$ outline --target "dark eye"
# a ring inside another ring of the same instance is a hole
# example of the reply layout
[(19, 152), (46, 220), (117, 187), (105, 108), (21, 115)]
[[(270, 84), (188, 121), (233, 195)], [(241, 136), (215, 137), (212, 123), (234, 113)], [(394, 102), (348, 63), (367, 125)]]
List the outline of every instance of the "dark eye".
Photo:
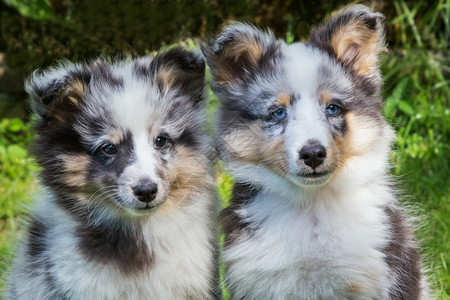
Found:
[(117, 147), (113, 144), (107, 144), (102, 147), (102, 151), (107, 154), (110, 155), (116, 154), (117, 152)]
[(155, 148), (159, 149), (164, 148), (167, 144), (168, 143), (167, 138), (166, 138), (162, 136), (158, 136), (154, 141), (154, 144)]
[(283, 109), (280, 108), (272, 112), (272, 116), (273, 116), (278, 119), (284, 119), (286, 116), (286, 111)]
[(331, 104), (326, 107), (326, 111), (327, 115), (331, 116), (335, 116), (335, 115), (339, 114), (340, 110), (340, 107), (338, 105), (334, 104)]

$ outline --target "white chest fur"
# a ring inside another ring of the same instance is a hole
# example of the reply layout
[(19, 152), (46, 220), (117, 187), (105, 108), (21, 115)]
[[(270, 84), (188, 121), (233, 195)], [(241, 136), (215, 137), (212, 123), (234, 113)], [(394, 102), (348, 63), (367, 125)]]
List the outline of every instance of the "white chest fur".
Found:
[[(45, 267), (37, 269), (35, 274), (28, 272), (29, 266), (28, 258), (19, 261), (11, 277), (29, 283), (25, 285), (15, 284), (17, 294), (23, 299), (46, 299), (48, 290), (63, 292), (65, 298), (73, 299), (207, 299), (212, 288), (214, 272), (213, 243), (214, 230), (210, 197), (203, 195), (192, 205), (173, 211), (168, 215), (158, 212), (142, 224), (142, 236), (154, 260), (149, 267), (131, 274), (125, 274), (114, 265), (105, 261), (88, 261), (79, 249), (79, 238), (76, 233), (79, 226), (68, 214), (48, 202), (39, 210), (53, 216), (46, 225), (49, 229), (46, 235), (46, 250), (48, 261), (42, 262)], [(22, 247), (22, 256), (27, 257), (26, 249)], [(51, 274), (51, 283), (49, 283), (49, 274)], [(26, 280), (27, 275), (30, 279)]]
[(319, 194), (307, 204), (297, 206), (263, 190), (254, 200), (245, 206), (239, 213), (243, 219), (248, 221), (255, 227), (249, 233), (229, 246), (225, 253), (225, 260), (228, 265), (228, 282), (236, 298), (244, 296), (249, 299), (383, 299), (388, 297), (389, 270), (383, 260), (383, 254), (380, 250), (388, 243), (388, 225), (382, 206), (391, 200), (390, 194), (379, 186), (373, 185), (346, 192), (329, 191)]

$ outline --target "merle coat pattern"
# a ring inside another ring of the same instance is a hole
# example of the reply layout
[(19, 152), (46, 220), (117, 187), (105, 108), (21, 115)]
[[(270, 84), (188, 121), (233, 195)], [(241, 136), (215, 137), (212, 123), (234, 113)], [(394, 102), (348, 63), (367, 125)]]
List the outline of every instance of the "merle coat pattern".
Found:
[(338, 12), (323, 25), (314, 29), (308, 41), (289, 45), (275, 38), (272, 32), (258, 29), (251, 25), (238, 23), (229, 26), (202, 49), (213, 75), (212, 88), (221, 103), (217, 137), (220, 154), (236, 181), (230, 206), (222, 212), (222, 223), (225, 234), (224, 260), (226, 264), (226, 282), (234, 299), (429, 299), (428, 286), (410, 224), (398, 205), (388, 171), (389, 148), (395, 134), (380, 113), (384, 100), (379, 96), (382, 85), (378, 56), (384, 49), (384, 16), (358, 4)]
[(36, 129), (38, 134), (33, 151), (42, 170), (43, 195), (37, 198), (30, 220), (28, 230), (18, 254), (9, 278), (5, 299), (209, 299), (215, 296), (215, 197), (210, 139), (203, 130), (205, 118), (204, 63), (200, 54), (175, 48), (150, 57), (110, 63), (100, 60), (85, 64), (66, 62), (44, 71), (37, 71), (31, 76), (26, 85), (37, 120)]

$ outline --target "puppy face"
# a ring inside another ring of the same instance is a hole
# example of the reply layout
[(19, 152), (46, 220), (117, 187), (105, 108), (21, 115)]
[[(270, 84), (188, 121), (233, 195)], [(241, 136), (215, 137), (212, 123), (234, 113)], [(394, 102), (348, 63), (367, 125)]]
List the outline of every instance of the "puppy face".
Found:
[(238, 163), (232, 165), (238, 169), (235, 173), (244, 173), (253, 166), (267, 170), (301, 186), (319, 186), (325, 184), (356, 157), (367, 155), (377, 150), (377, 146), (385, 136), (385, 124), (380, 112), (383, 101), (378, 95), (381, 83), (378, 65), (378, 55), (384, 46), (384, 32), (381, 14), (372, 12), (363, 6), (356, 6), (337, 14), (323, 26), (314, 30), (308, 42), (289, 45), (280, 40), (276, 40), (271, 32), (264, 32), (248, 25), (238, 23), (228, 27), (209, 45), (202, 48), (214, 78), (213, 89), (222, 103), (219, 131), (220, 146), (225, 160)]
[(172, 49), (155, 57), (111, 64), (99, 61), (88, 65), (67, 63), (43, 73), (34, 75), (29, 81), (27, 87), (35, 111), (38, 117), (37, 130), (39, 134), (34, 151), (43, 170), (43, 182), (57, 193), (63, 206), (74, 210), (81, 205), (107, 212), (114, 211), (120, 214), (146, 214), (164, 204), (169, 197), (182, 201), (187, 189), (202, 183), (207, 163), (207, 139), (203, 133), (204, 63), (199, 55), (179, 49)]

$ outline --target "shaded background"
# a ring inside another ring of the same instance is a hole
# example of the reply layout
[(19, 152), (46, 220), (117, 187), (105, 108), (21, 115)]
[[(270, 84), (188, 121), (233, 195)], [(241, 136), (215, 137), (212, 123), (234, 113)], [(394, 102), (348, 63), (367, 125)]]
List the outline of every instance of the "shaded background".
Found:
[[(191, 37), (203, 39), (231, 20), (243, 20), (265, 27), (271, 27), (278, 37), (299, 40), (306, 38), (312, 25), (322, 22), (323, 18), (350, 1), (269, 1), (265, 0), (187, 1), (112, 0), (106, 1), (72, 0), (9, 0), (0, 2), (1, 29), (0, 36), (0, 85), (1, 97), (0, 116), (22, 113), (16, 109), (10, 110), (25, 98), (23, 91), (23, 76), (38, 67), (43, 67), (58, 59), (64, 58), (74, 60), (96, 57), (100, 54), (113, 55), (122, 54), (145, 55), (165, 44), (170, 44)], [(413, 10), (416, 3), (421, 2), (420, 11), (416, 11), (416, 21), (420, 22), (426, 12), (431, 11), (442, 1), (416, 1), (400, 2), (379, 0), (366, 3), (385, 13), (390, 22), (403, 12), (402, 2)], [(448, 45), (442, 41), (448, 37), (448, 26), (441, 15), (431, 25), (434, 32), (442, 31), (442, 35), (430, 35), (422, 37), (422, 46), (426, 48), (444, 48)], [(389, 24), (387, 40), (392, 49), (402, 44), (402, 33), (409, 39), (417, 33), (411, 28), (400, 29), (398, 24)], [(405, 16), (405, 25), (409, 23), (408, 16)]]
[[(29, 194), (36, 190), (36, 165), (26, 150), (33, 134), (22, 80), (34, 69), (47, 66), (58, 59), (87, 60), (99, 56), (124, 56), (147, 55), (163, 46), (177, 43), (193, 48), (232, 20), (247, 21), (260, 26), (272, 28), (277, 36), (289, 42), (305, 40), (312, 26), (319, 23), (332, 12), (351, 2), (347, 1), (269, 1), (265, 0), (201, 1), (149, 1), (139, 0), (127, 1), (49, 0), (0, 0), (0, 275), (4, 274), (22, 227), (18, 221), (24, 212), (23, 203), (29, 202)], [(447, 267), (450, 263), (450, 241), (449, 237), (450, 215), (450, 87), (450, 54), (449, 50), (450, 30), (450, 0), (414, 1), (399, 0), (391, 1), (378, 0), (362, 2), (382, 12), (387, 16), (387, 40), (390, 51), (383, 56), (382, 70), (386, 84), (383, 93), (386, 100), (384, 114), (399, 134), (390, 159), (393, 165), (392, 174), (398, 178), (400, 190), (405, 191), (402, 200), (417, 215), (422, 217), (424, 225), (418, 230), (438, 298), (450, 299), (450, 275)], [(219, 191), (225, 206), (233, 181), (222, 172), (218, 179)]]

